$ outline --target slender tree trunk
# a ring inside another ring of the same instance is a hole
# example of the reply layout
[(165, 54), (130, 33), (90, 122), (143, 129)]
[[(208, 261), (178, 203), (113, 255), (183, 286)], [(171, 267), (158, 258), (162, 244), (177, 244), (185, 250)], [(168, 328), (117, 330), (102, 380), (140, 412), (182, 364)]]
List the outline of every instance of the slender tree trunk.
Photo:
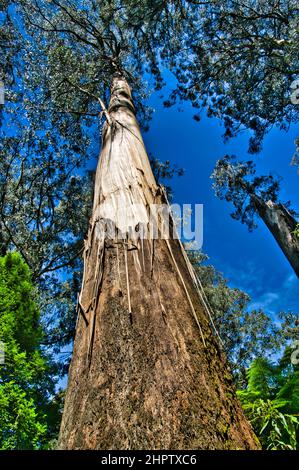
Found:
[[(166, 203), (164, 192), (155, 182), (135, 115), (129, 86), (123, 78), (115, 78), (112, 85), (109, 112), (112, 122), (104, 127), (102, 150), (96, 176), (93, 212), (85, 247), (84, 261), (85, 265), (82, 289), (79, 299), (79, 313), (74, 347), (58, 447), (64, 449), (255, 449), (259, 446), (237, 400), (227, 364), (212, 331), (202, 293), (197, 289), (194, 273), (179, 240), (171, 239), (141, 239), (140, 227), (147, 228), (149, 223), (149, 205)], [(111, 230), (110, 236), (104, 231), (108, 226)]]
[(298, 223), (294, 217), (289, 212), (283, 204), (275, 204), (271, 201), (265, 202), (256, 196), (253, 196), (253, 201), (257, 209), (260, 216), (276, 240), (298, 277), (299, 277), (299, 240), (294, 232)]

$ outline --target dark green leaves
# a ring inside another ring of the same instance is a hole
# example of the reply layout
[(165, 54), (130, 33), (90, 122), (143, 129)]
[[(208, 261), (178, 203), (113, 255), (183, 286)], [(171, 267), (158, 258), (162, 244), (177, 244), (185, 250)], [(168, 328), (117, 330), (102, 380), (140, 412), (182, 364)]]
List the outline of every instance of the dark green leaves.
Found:
[(288, 347), (278, 362), (275, 365), (265, 358), (261, 357), (254, 360), (248, 369), (247, 378), (247, 389), (237, 392), (246, 413), (252, 424), (256, 433), (265, 449), (270, 450), (294, 450), (298, 449), (298, 436), (299, 422), (298, 418), (299, 406), (298, 394), (299, 390), (299, 374), (297, 366), (292, 365), (291, 360), (291, 349)]
[(47, 421), (46, 411), (51, 401), (51, 396), (54, 392), (55, 380), (55, 368), (40, 345), (43, 339), (43, 332), (39, 320), (39, 313), (36, 301), (36, 292), (32, 284), (30, 272), (28, 267), (17, 253), (9, 253), (4, 257), (0, 258), (0, 340), (4, 343), (5, 353), (5, 361), (0, 366), (0, 426), (1, 430), (0, 439), (0, 449), (34, 449), (41, 448), (44, 442), (52, 436), (53, 429), (57, 426), (57, 421), (48, 426)]

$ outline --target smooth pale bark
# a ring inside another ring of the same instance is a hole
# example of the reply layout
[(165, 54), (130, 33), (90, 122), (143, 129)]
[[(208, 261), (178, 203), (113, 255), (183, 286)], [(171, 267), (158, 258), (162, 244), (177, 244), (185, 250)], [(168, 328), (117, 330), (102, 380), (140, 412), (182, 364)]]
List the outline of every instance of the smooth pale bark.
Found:
[[(112, 122), (104, 128), (102, 150), (96, 175), (93, 213), (86, 242), (84, 258), (85, 263), (84, 276), (79, 302), (79, 314), (59, 442), (59, 449), (255, 449), (259, 446), (237, 400), (228, 366), (211, 327), (208, 308), (191, 266), (179, 240), (172, 239), (142, 240), (138, 237), (138, 231), (149, 223), (149, 208), (151, 204), (166, 203), (164, 192), (155, 182), (135, 115), (129, 87), (123, 78), (115, 78), (112, 86), (109, 113)], [(103, 233), (104, 224), (118, 229), (118, 236), (110, 237)], [(128, 216), (127, 222), (121, 217), (126, 209)], [(130, 227), (138, 230), (130, 234)]]
[(260, 216), (276, 240), (298, 277), (299, 277), (299, 240), (294, 232), (298, 223), (296, 220), (282, 204), (275, 204), (271, 201), (264, 202), (256, 196), (252, 196), (252, 200), (256, 207)]

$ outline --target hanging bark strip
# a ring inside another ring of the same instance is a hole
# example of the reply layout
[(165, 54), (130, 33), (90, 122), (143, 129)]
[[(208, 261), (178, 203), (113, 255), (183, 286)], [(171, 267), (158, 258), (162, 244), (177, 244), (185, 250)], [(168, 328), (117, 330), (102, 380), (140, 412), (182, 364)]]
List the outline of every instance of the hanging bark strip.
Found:
[[(124, 77), (116, 77), (112, 83), (110, 104), (107, 112), (111, 121), (105, 125), (101, 153), (95, 180), (94, 203), (84, 255), (84, 272), (82, 288), (79, 298), (84, 314), (79, 315), (59, 440), (59, 449), (255, 449), (259, 446), (238, 402), (227, 363), (213, 330), (204, 297), (199, 295), (195, 279), (180, 241), (172, 238), (141, 239), (142, 230), (150, 227), (150, 207), (154, 204), (165, 204), (163, 190), (156, 185), (136, 118), (130, 89)], [(158, 234), (162, 233), (162, 222), (158, 217)]]
[[(214, 323), (213, 318), (215, 315), (211, 307), (207, 298), (200, 280), (197, 275), (189, 259), (181, 241), (178, 236), (176, 228), (171, 212), (170, 211), (170, 216), (175, 237), (179, 242), (180, 251), (183, 256), (191, 278), (202, 303), (208, 315), (210, 322), (215, 334), (218, 338), (219, 344), (223, 345), (223, 342)], [(170, 206), (165, 189), (161, 185), (161, 193), (165, 202)], [(192, 304), (193, 315), (198, 323), (197, 315)], [(201, 326), (198, 324), (200, 330), (202, 335)], [(203, 336), (203, 344), (206, 345)], [(168, 245), (168, 249), (170, 249), (169, 244)], [(188, 296), (188, 290), (187, 293)]]

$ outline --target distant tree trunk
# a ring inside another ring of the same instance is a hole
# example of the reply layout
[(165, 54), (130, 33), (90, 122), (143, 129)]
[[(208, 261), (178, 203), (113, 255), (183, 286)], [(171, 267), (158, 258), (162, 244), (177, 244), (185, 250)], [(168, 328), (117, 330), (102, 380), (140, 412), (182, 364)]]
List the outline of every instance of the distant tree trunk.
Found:
[[(101, 155), (96, 175), (93, 212), (85, 245), (84, 259), (85, 269), (78, 305), (79, 313), (74, 347), (59, 441), (59, 449), (255, 449), (259, 446), (238, 402), (226, 360), (211, 329), (200, 291), (196, 290), (194, 274), (179, 239), (143, 239), (137, 234), (149, 225), (149, 205), (167, 202), (163, 191), (155, 182), (135, 115), (129, 86), (123, 78), (118, 77), (113, 80), (109, 110), (110, 122), (105, 125)], [(109, 225), (112, 235), (103, 233)], [(121, 217), (126, 213), (127, 219)]]
[(276, 240), (298, 277), (299, 277), (299, 240), (294, 232), (298, 223), (294, 217), (290, 213), (282, 203), (275, 204), (271, 201), (265, 202), (256, 196), (252, 196), (253, 201), (257, 209), (260, 216)]

